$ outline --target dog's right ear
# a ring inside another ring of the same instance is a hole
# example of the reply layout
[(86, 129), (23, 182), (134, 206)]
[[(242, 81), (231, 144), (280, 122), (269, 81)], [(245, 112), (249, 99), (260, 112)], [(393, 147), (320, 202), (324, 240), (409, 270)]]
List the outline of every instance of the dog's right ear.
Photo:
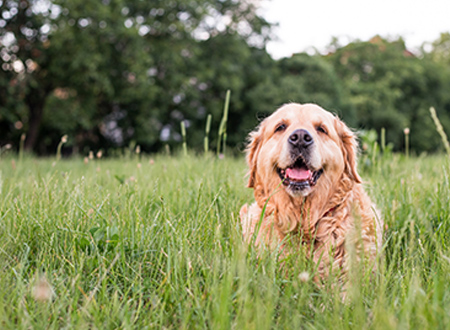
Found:
[(257, 160), (259, 152), (261, 147), (262, 137), (262, 129), (261, 124), (256, 130), (250, 133), (249, 138), (249, 143), (246, 149), (246, 159), (250, 170), (249, 173), (249, 179), (247, 187), (250, 188), (254, 188), (256, 178), (257, 164)]
[(348, 174), (351, 179), (358, 183), (362, 182), (361, 178), (358, 173), (357, 168), (357, 148), (358, 144), (356, 139), (356, 135), (349, 129), (345, 123), (341, 121), (338, 117), (335, 117), (335, 123), (337, 131), (342, 143), (342, 151), (344, 156), (345, 162), (345, 170)]

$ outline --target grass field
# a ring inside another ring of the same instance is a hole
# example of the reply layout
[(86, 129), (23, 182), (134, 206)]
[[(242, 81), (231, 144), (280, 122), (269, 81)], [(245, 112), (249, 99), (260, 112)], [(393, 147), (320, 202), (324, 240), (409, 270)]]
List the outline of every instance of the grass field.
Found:
[(243, 158), (183, 157), (156, 156), (152, 159), (95, 160), (85, 164), (82, 159), (63, 160), (26, 158), (21, 161), (3, 157), (0, 165), (0, 329), (345, 329), (450, 329), (450, 211), (449, 160), (444, 155), (405, 159), (397, 155), (381, 161), (362, 173), (368, 190), (384, 216), (387, 226), (384, 255), (377, 277), (371, 280), (357, 270), (352, 274), (348, 300), (343, 304), (336, 280), (320, 288), (312, 280), (314, 266), (306, 260), (302, 251), (283, 262), (277, 259), (276, 252), (264, 254), (257, 258), (255, 249), (243, 245), (238, 217), (241, 204), (252, 201), (252, 190), (245, 188), (245, 164)]

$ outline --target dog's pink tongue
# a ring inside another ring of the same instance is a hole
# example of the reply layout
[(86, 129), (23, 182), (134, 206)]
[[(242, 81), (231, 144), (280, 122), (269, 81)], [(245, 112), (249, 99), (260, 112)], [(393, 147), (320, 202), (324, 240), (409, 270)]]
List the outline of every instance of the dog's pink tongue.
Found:
[(298, 181), (305, 180), (309, 179), (311, 175), (311, 171), (307, 169), (303, 168), (287, 168), (286, 171), (286, 176), (291, 179), (298, 180)]

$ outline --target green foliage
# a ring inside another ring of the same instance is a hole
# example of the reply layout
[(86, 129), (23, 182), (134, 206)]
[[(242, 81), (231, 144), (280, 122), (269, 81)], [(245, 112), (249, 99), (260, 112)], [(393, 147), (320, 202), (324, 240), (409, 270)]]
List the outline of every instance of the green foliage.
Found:
[(445, 156), (412, 157), (408, 159), (394, 155), (388, 161), (378, 160), (377, 165), (362, 173), (366, 187), (385, 220), (384, 252), (376, 275), (371, 278), (357, 267), (353, 269), (346, 303), (342, 302), (339, 279), (331, 277), (322, 287), (313, 282), (314, 264), (306, 259), (306, 253), (300, 246), (297, 253), (282, 261), (276, 252), (260, 252), (244, 244), (239, 223), (239, 208), (253, 199), (251, 189), (245, 189), (245, 162), (243, 158), (179, 157), (157, 156), (153, 159), (90, 160), (86, 165), (82, 159), (62, 160), (53, 165), (53, 159), (35, 159), (26, 156), (12, 168), (12, 157), (0, 160), (0, 283), (0, 323), (2, 329), (120, 328), (125, 329), (165, 328), (172, 329), (234, 328), (239, 329), (444, 329), (450, 326), (450, 271), (448, 238), (450, 234), (450, 183), (448, 179), (449, 159)]

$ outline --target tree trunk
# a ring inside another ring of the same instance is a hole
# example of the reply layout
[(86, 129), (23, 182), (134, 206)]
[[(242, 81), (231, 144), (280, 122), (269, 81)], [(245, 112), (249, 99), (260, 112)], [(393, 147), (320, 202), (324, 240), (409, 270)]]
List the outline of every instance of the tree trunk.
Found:
[(24, 147), (25, 151), (33, 151), (36, 145), (39, 134), (40, 127), (43, 115), (44, 107), (47, 97), (49, 94), (49, 89), (41, 85), (41, 89), (30, 88), (25, 98), (26, 105), (28, 106), (29, 112), (28, 125), (28, 129)]
[(27, 151), (32, 151), (36, 144), (39, 132), (40, 125), (42, 120), (43, 110), (43, 104), (35, 104), (33, 105), (29, 105), (29, 128), (27, 133), (26, 140), (23, 148)]

